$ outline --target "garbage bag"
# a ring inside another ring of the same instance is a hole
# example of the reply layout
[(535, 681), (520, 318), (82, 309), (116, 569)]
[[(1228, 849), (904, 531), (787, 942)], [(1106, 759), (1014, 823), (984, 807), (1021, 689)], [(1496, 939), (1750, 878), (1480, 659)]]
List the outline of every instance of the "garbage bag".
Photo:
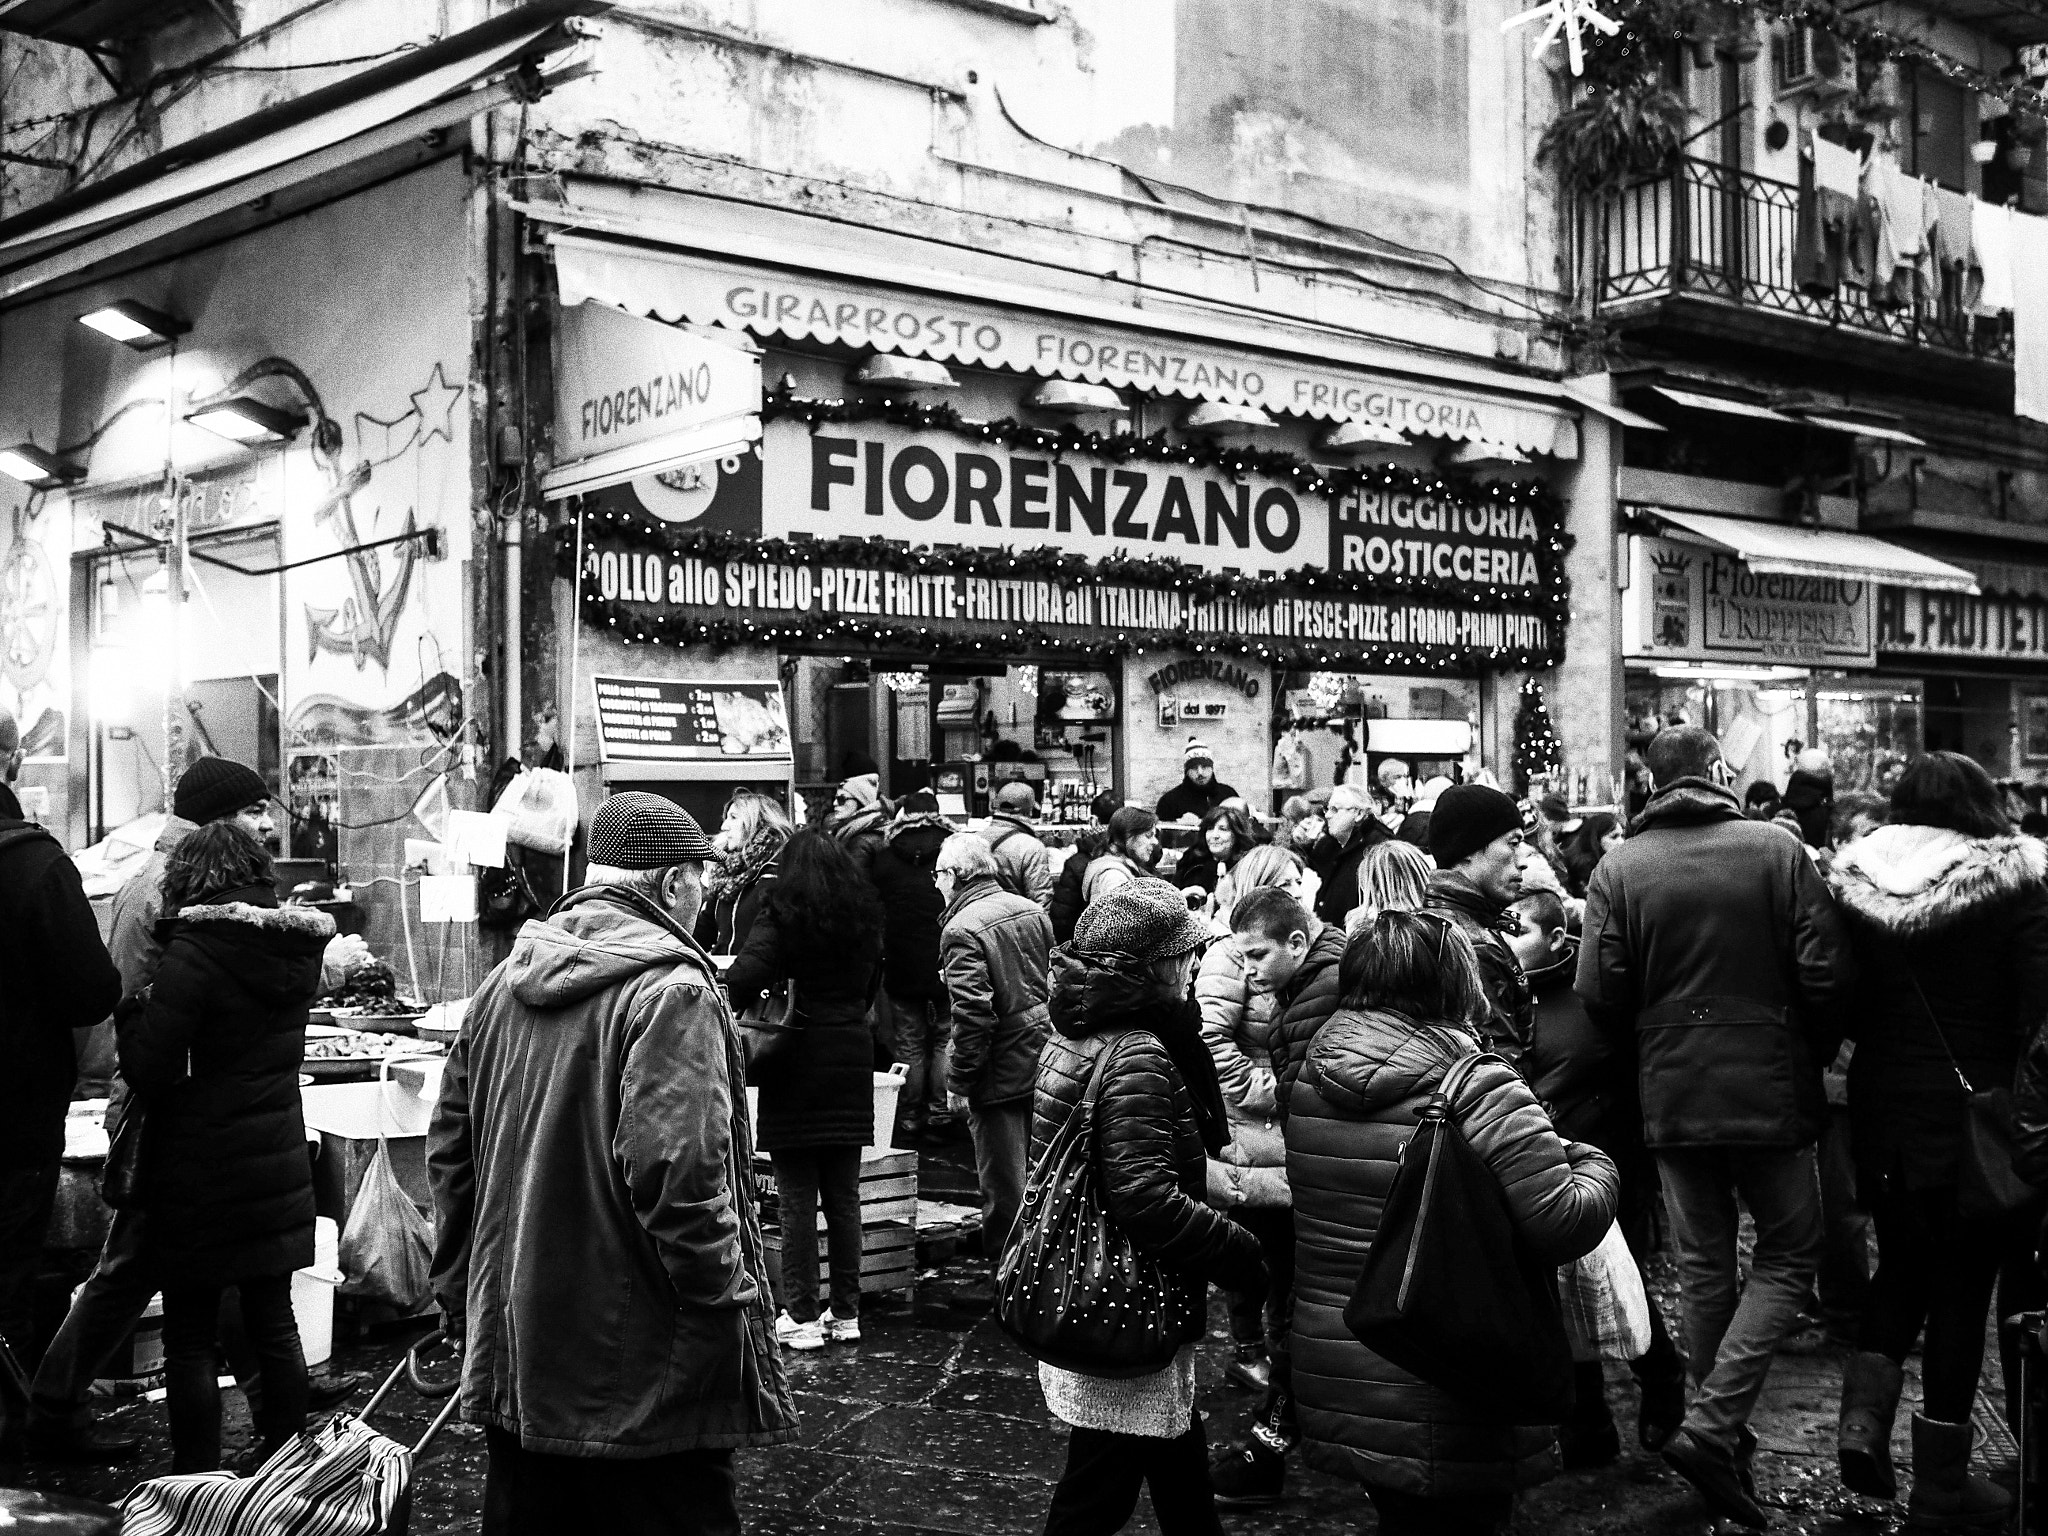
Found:
[(579, 818), (577, 795), (570, 775), (556, 768), (521, 769), (499, 796), (490, 813), (506, 823), (506, 838), (511, 845), (551, 856), (563, 856), (572, 841)]
[(1565, 1329), (1575, 1361), (1635, 1360), (1648, 1351), (1652, 1340), (1649, 1303), (1639, 1268), (1617, 1224), (1611, 1224), (1600, 1244), (1590, 1253), (1559, 1270), (1559, 1293)]
[(298, 1435), (278, 1449), (253, 1476), (244, 1479), (223, 1471), (157, 1477), (138, 1484), (122, 1503), (123, 1536), (379, 1536), (403, 1529), (409, 1502), (412, 1454), (355, 1418), (337, 1417), (322, 1428)]
[(385, 1302), (407, 1315), (417, 1312), (428, 1302), (433, 1240), (431, 1224), (400, 1185), (390, 1163), (388, 1144), (382, 1142), (367, 1169), (339, 1239), (339, 1261), (345, 1277), (340, 1289), (343, 1294)]

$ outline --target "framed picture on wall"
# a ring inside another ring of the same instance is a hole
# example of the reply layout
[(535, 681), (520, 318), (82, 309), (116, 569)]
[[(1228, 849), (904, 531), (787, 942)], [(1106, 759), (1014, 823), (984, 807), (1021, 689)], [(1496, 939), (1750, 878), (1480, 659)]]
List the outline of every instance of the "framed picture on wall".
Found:
[(2023, 761), (2030, 764), (2048, 764), (2048, 694), (2022, 694), (2019, 703), (2019, 728), (2020, 750)]

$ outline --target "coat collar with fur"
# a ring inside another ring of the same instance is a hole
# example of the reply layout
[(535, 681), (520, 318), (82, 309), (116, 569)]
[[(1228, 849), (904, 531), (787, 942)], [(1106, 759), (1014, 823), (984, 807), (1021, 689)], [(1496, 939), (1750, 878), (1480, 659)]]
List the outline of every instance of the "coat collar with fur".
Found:
[(224, 922), (248, 925), (268, 932), (326, 939), (335, 932), (334, 920), (327, 914), (312, 908), (278, 906), (266, 907), (240, 902), (192, 905), (180, 909), (173, 920), (181, 923)]
[(1837, 898), (1851, 915), (1894, 936), (1912, 936), (1936, 931), (1987, 906), (2009, 900), (2048, 878), (2048, 849), (2037, 839), (2017, 835), (1971, 838), (1947, 829), (1899, 825), (1883, 827), (1837, 853), (1829, 881)]

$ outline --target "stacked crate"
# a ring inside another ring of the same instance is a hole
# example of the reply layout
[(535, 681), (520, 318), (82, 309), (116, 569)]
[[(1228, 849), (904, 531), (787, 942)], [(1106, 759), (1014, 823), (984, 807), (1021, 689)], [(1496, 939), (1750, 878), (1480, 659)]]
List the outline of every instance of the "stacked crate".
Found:
[[(911, 1289), (915, 1277), (918, 1198), (917, 1155), (915, 1151), (870, 1147), (862, 1149), (860, 1189), (862, 1236), (861, 1290), (869, 1294)], [(780, 1203), (771, 1160), (766, 1154), (756, 1154), (755, 1171), (771, 1276), (777, 1291), (778, 1305), (787, 1305), (780, 1293), (781, 1221)], [(821, 1202), (817, 1218), (820, 1296), (825, 1296), (829, 1267), (825, 1220)]]

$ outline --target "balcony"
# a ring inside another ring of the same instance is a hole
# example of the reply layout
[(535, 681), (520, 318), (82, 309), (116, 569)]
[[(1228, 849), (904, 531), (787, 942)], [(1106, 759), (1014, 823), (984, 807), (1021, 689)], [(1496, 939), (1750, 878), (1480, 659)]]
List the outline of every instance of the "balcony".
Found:
[(1634, 185), (1589, 210), (1595, 305), (1602, 319), (1617, 330), (1654, 333), (1688, 350), (1726, 351), (1754, 360), (1759, 351), (1772, 351), (1824, 366), (1849, 365), (1892, 373), (1925, 389), (2010, 397), (2011, 317), (1975, 317), (1934, 299), (1895, 309), (1873, 303), (1862, 287), (1845, 283), (1832, 291), (1813, 292), (1798, 281), (1799, 189), (1791, 184), (1703, 160), (1689, 159), (1669, 177)]

